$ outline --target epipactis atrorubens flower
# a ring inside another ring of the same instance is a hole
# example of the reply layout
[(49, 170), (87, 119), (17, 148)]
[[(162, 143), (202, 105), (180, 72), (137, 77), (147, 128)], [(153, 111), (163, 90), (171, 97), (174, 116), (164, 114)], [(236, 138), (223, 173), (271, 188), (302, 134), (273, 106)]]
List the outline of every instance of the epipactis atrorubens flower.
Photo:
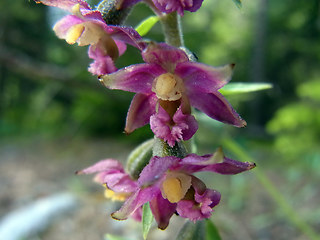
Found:
[(135, 192), (129, 197), (121, 208), (112, 214), (112, 217), (119, 220), (125, 220), (145, 203), (150, 202), (151, 210), (160, 229), (164, 229), (168, 226), (170, 218), (175, 213), (184, 218), (188, 218), (194, 222), (211, 216), (213, 209), (220, 201), (221, 196), (218, 191), (207, 188), (205, 184), (198, 178), (192, 174), (196, 172), (207, 171), (222, 174), (237, 174), (241, 172), (249, 170), (255, 167), (255, 164), (246, 162), (239, 162), (225, 157), (220, 147), (214, 154), (199, 156), (195, 154), (190, 154), (182, 159), (173, 156), (163, 157), (153, 157), (148, 164), (142, 171), (138, 180), (138, 186)]
[(203, 0), (153, 0), (154, 5), (162, 12), (166, 13), (170, 13), (176, 11), (182, 16), (184, 15), (184, 11), (196, 12), (194, 11), (196, 11), (201, 7)]
[[(138, 187), (138, 182), (132, 179), (128, 173), (126, 173), (121, 163), (114, 159), (106, 159), (100, 161), (89, 167), (80, 171), (77, 171), (76, 174), (91, 174), (96, 173), (95, 178), (94, 176), (94, 181), (106, 187), (104, 194), (106, 198), (110, 199), (113, 201), (120, 201), (124, 202), (126, 200), (135, 192)], [(142, 213), (142, 208), (137, 208), (131, 216), (137, 221), (141, 221)]]
[(197, 130), (198, 126), (195, 119), (191, 114), (191, 106), (195, 107), (206, 114), (210, 117), (216, 120), (239, 127), (243, 127), (247, 124), (232, 107), (226, 99), (220, 94), (218, 90), (230, 81), (234, 64), (227, 65), (220, 67), (214, 67), (204, 64), (195, 62), (191, 62), (186, 54), (183, 50), (170, 46), (164, 43), (157, 44), (151, 43), (142, 53), (142, 57), (146, 63), (133, 65), (123, 68), (114, 73), (101, 76), (100, 79), (107, 88), (116, 89), (133, 92), (137, 93), (132, 100), (127, 116), (125, 131), (129, 133), (142, 126), (150, 122), (151, 129), (157, 137), (165, 140), (171, 147), (177, 141), (190, 139)]
[(85, 46), (90, 45), (88, 53), (89, 57), (95, 61), (91, 64), (88, 70), (95, 75), (100, 75), (110, 73), (117, 70), (113, 62), (126, 51), (126, 44), (129, 44), (142, 50), (145, 46), (141, 40), (141, 36), (133, 29), (128, 27), (108, 26), (104, 21), (100, 12), (91, 9), (86, 1), (78, 0), (34, 0), (38, 3), (42, 3), (49, 6), (58, 7), (71, 12), (71, 14), (64, 17), (54, 25), (53, 29), (58, 37), (66, 40), (67, 43), (71, 44), (78, 43), (79, 46)]

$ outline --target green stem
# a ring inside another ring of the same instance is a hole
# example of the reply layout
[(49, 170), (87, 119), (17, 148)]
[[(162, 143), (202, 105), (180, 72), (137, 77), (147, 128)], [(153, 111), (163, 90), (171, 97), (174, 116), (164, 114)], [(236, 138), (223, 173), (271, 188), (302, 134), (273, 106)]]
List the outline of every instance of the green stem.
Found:
[(177, 12), (172, 12), (172, 13), (161, 16), (160, 19), (165, 37), (165, 42), (170, 45), (177, 47), (184, 47), (183, 35), (182, 33), (181, 20), (180, 15), (177, 14)]
[[(261, 169), (257, 168), (253, 170), (253, 172), (274, 201), (287, 217), (290, 222), (297, 228), (312, 240), (319, 240), (320, 236), (305, 222), (303, 221), (294, 209), (290, 206), (285, 198), (268, 178)], [(243, 150), (237, 143), (230, 139), (224, 139), (222, 142), (223, 145), (232, 152), (242, 161), (254, 162), (254, 160), (248, 155)]]
[(125, 20), (129, 14), (131, 10), (131, 6), (130, 8), (124, 8), (118, 9), (117, 4), (117, 0), (102, 0), (97, 7), (97, 10), (101, 12), (103, 18), (107, 24), (114, 25), (121, 25)]

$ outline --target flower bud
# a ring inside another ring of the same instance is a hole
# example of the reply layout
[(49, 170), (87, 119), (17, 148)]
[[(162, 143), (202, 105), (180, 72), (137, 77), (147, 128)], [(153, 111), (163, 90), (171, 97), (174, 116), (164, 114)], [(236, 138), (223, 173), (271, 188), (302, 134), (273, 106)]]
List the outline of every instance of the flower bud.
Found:
[(138, 179), (140, 174), (143, 169), (149, 162), (152, 156), (152, 149), (154, 141), (155, 140), (151, 139), (141, 144), (132, 151), (128, 157), (126, 167), (126, 169), (130, 176), (134, 179)]

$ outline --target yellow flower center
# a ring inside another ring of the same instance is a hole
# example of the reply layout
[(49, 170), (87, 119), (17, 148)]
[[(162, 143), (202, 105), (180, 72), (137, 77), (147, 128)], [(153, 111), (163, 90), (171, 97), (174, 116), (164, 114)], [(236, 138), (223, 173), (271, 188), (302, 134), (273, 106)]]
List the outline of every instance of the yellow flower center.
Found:
[(179, 179), (175, 178), (169, 178), (164, 181), (162, 186), (163, 188), (164, 193), (170, 203), (175, 203), (179, 201), (183, 198), (182, 189), (181, 183)]
[(191, 185), (191, 176), (187, 175), (183, 173), (175, 172), (170, 172), (172, 173), (168, 173), (166, 178), (163, 182), (161, 187), (161, 191), (162, 195), (166, 200), (167, 198), (169, 202), (174, 203), (178, 202), (183, 198), (190, 187)]
[(154, 82), (152, 89), (153, 92), (155, 92), (158, 98), (164, 100), (175, 101), (181, 98), (182, 97), (183, 87), (183, 81), (177, 76), (171, 73), (166, 73), (157, 77)]
[(117, 193), (107, 188), (106, 190), (105, 188), (104, 196), (107, 198), (112, 200), (113, 201), (122, 201), (122, 202), (126, 200), (128, 198), (128, 194), (124, 193)]
[(66, 38), (66, 42), (69, 44), (73, 44), (76, 43), (76, 42), (80, 37), (83, 33), (85, 29), (84, 25), (82, 24), (76, 24), (78, 25), (74, 25), (68, 30)]

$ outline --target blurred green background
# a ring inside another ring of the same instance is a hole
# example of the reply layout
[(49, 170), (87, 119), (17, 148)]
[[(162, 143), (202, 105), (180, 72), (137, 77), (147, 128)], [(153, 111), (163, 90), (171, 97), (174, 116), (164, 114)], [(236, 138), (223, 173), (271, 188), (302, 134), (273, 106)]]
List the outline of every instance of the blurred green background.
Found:
[[(320, 232), (319, 184), (320, 176), (320, 1), (284, 0), (269, 0), (243, 1), (243, 8), (239, 10), (231, 0), (205, 0), (201, 9), (195, 13), (186, 13), (182, 20), (186, 47), (196, 54), (200, 62), (215, 66), (231, 63), (237, 64), (232, 82), (268, 82), (273, 84), (273, 89), (254, 93), (226, 96), (249, 125), (244, 129), (224, 126), (197, 114), (201, 126), (195, 138), (201, 154), (213, 152), (217, 146), (226, 144), (225, 151), (236, 159), (240, 157), (227, 143), (231, 141), (239, 145), (256, 163), (261, 172), (249, 173), (237, 176), (208, 176), (207, 185), (222, 192), (223, 202), (212, 218), (226, 239), (320, 239), (307, 231)], [(87, 70), (89, 63), (86, 47), (71, 46), (56, 37), (51, 29), (55, 21), (61, 17), (61, 13), (31, 1), (17, 1), (1, 0), (0, 6), (0, 163), (4, 172), (11, 162), (13, 171), (18, 171), (22, 160), (33, 171), (27, 159), (34, 164), (44, 161), (55, 169), (55, 174), (60, 174), (61, 164), (71, 170), (62, 174), (73, 190), (79, 185), (79, 177), (65, 177), (73, 171), (91, 164), (102, 157), (124, 157), (135, 145), (152, 136), (148, 126), (138, 130), (129, 136), (123, 135), (126, 113), (133, 94), (105, 89)], [(127, 21), (127, 25), (136, 26), (152, 13), (144, 4), (137, 4)], [(136, 49), (128, 46), (128, 51), (116, 63), (118, 68), (143, 61)], [(23, 203), (16, 200), (21, 195), (8, 194), (1, 197), (2, 215)], [(295, 213), (288, 212), (267, 187), (271, 182), (279, 190), (274, 195), (281, 195)], [(163, 41), (161, 27), (158, 22), (145, 38)], [(8, 175), (7, 184), (2, 190), (8, 190), (12, 179), (17, 176)], [(259, 174), (267, 176), (269, 183), (264, 183)], [(60, 160), (67, 159), (68, 166)], [(33, 188), (32, 180), (27, 187)], [(28, 199), (39, 197), (38, 193)], [(91, 1), (93, 7), (97, 2)], [(55, 237), (43, 239), (60, 239)]]

